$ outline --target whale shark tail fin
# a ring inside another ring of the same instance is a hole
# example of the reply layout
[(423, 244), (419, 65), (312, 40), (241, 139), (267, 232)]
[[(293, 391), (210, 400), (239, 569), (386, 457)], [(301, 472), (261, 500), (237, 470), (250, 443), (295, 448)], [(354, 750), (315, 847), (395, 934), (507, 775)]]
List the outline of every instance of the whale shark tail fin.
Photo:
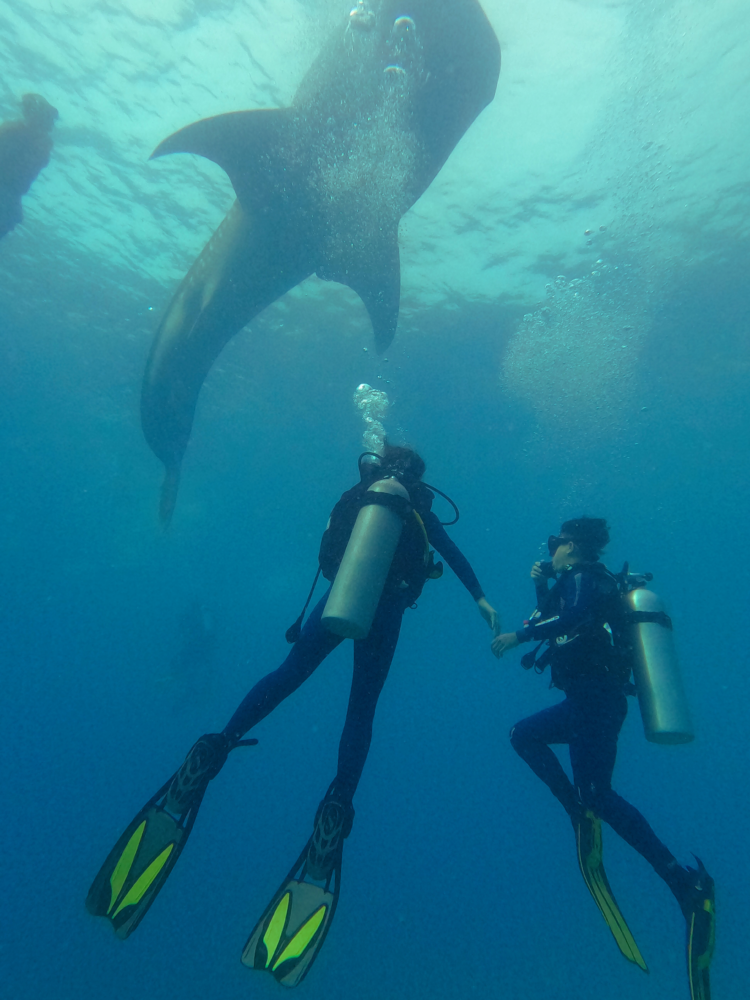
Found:
[[(297, 116), (293, 108), (283, 108), (234, 112), (203, 119), (184, 127), (163, 140), (152, 153), (150, 160), (172, 153), (190, 153), (202, 156), (216, 163), (226, 172), (243, 207), (247, 209), (267, 203), (269, 182), (273, 183), (280, 176), (276, 166), (287, 167), (296, 144), (294, 138), (294, 122)], [(288, 179), (289, 173), (287, 168), (285, 174)]]
[(180, 477), (180, 465), (166, 466), (164, 479), (162, 485), (160, 497), (159, 518), (162, 528), (167, 529), (171, 522), (175, 507), (179, 487)]

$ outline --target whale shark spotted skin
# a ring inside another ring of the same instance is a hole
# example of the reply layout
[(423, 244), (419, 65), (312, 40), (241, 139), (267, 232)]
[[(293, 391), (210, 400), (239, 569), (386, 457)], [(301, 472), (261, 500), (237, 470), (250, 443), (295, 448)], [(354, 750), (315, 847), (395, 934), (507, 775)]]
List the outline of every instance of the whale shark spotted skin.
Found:
[(143, 381), (141, 412), (145, 438), (166, 469), (160, 508), (161, 521), (167, 525), (174, 509), (182, 459), (189, 439), (198, 396), (205, 377), (226, 343), (256, 315), (311, 274), (347, 285), (361, 297), (371, 318), (377, 350), (385, 350), (396, 332), (400, 298), (399, 221), (430, 184), (463, 134), (494, 96), (500, 69), (500, 50), (496, 36), (477, 0), (362, 0), (344, 15), (304, 78), (289, 108), (235, 112), (201, 120), (176, 132), (159, 145), (151, 157), (180, 152), (199, 154), (223, 167), (238, 198), (181, 283), (155, 335)]

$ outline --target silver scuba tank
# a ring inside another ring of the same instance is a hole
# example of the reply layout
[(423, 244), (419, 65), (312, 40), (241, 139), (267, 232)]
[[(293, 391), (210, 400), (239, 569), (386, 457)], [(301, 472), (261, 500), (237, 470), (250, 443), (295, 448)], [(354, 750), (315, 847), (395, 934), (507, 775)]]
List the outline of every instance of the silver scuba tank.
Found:
[[(667, 625), (652, 621), (632, 623), (627, 630), (632, 649), (634, 678), (646, 740), (660, 744), (678, 744), (692, 741), (694, 736), (679, 669), (672, 630)], [(664, 612), (664, 606), (658, 594), (639, 586), (622, 596), (627, 610), (635, 612)]]
[[(396, 512), (382, 505), (370, 504), (360, 509), (322, 616), (322, 622), (327, 629), (337, 635), (358, 640), (368, 635), (393, 560), (403, 527), (403, 520)], [(368, 492), (386, 493), (410, 500), (407, 490), (396, 479), (383, 479), (370, 486)]]

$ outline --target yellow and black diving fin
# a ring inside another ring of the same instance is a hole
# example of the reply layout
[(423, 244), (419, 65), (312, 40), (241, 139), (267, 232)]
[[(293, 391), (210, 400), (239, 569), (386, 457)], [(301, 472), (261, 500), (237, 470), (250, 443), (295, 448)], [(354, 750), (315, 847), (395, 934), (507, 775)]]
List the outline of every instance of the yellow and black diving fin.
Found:
[(684, 910), (687, 926), (686, 951), (691, 1000), (711, 1000), (709, 970), (715, 944), (715, 891), (714, 880), (707, 872), (701, 860), (697, 858), (698, 870), (688, 869), (689, 873), (694, 876), (694, 882), (691, 888), (689, 898)]
[(649, 971), (629, 928), (617, 904), (607, 878), (603, 865), (601, 824), (599, 818), (590, 810), (583, 811), (575, 824), (578, 861), (585, 882), (620, 950), (624, 957), (647, 973)]
[(194, 744), (181, 767), (157, 792), (136, 816), (116, 843), (93, 882), (86, 898), (86, 908), (92, 915), (104, 917), (110, 921), (118, 937), (125, 939), (136, 929), (175, 865), (191, 831), (209, 781), (218, 774), (233, 746), (256, 744), (257, 739), (235, 743), (223, 734), (206, 734)]
[(295, 987), (304, 979), (323, 945), (335, 913), (340, 887), (343, 840), (350, 832), (353, 813), (351, 806), (325, 799), (318, 811), (313, 835), (253, 930), (242, 952), (241, 963), (252, 969), (269, 972), (282, 986)]

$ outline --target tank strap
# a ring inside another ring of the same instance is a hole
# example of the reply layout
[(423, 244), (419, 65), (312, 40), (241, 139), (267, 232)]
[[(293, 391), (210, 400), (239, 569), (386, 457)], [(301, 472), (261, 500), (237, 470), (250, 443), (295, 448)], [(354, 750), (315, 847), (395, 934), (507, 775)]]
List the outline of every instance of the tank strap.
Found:
[(397, 495), (386, 493), (374, 492), (367, 490), (361, 500), (360, 506), (378, 505), (390, 509), (405, 521), (412, 513), (414, 508), (409, 500)]
[(652, 612), (640, 611), (627, 611), (624, 615), (625, 620), (628, 624), (651, 623), (656, 623), (670, 630), (674, 630), (671, 618), (663, 611)]

